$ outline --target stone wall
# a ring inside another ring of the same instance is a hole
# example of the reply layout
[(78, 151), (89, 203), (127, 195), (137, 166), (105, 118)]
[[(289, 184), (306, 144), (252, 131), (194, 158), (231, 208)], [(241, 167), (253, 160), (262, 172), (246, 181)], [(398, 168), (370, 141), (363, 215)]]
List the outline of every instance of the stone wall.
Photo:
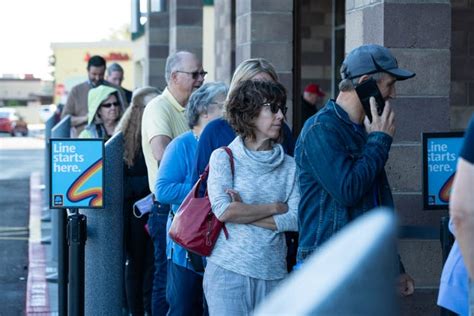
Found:
[(465, 129), (471, 116), (474, 112), (474, 28), (474, 1), (464, 0), (455, 0), (451, 1), (452, 9), (452, 37), (451, 52), (452, 56), (451, 63), (451, 97), (450, 102), (451, 106), (450, 110), (451, 116), (451, 130)]

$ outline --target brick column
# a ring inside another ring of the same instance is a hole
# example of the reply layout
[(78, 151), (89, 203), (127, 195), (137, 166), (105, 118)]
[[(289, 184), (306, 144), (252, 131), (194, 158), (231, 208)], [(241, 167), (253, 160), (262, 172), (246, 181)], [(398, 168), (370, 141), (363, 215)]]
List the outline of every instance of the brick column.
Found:
[(254, 58), (261, 57), (270, 61), (276, 68), (281, 82), (287, 88), (289, 110), (287, 116), (289, 125), (291, 125), (293, 112), (292, 106), (293, 78), (293, 0), (274, 0), (270, 1), (254, 0), (238, 0), (236, 3), (236, 65), (249, 58)]
[(146, 84), (162, 89), (166, 88), (165, 71), (166, 58), (167, 58), (169, 51), (169, 15), (167, 11), (162, 12), (157, 12), (149, 13), (146, 25), (146, 52), (148, 64), (145, 68), (145, 76), (147, 80)]
[[(400, 67), (412, 70), (417, 74), (415, 78), (397, 83), (397, 99), (390, 101), (396, 114), (396, 123), (397, 131), (386, 168), (394, 196), (396, 208), (400, 217), (400, 225), (411, 226), (415, 235), (400, 242), (400, 252), (408, 272), (415, 278), (417, 286), (436, 288), (439, 284), (442, 261), (440, 245), (435, 235), (439, 230), (440, 217), (448, 213), (444, 211), (423, 211), (422, 194), (422, 159), (421, 132), (449, 131), (450, 127), (449, 117), (451, 20), (451, 12), (450, 1), (427, 0), (411, 0), (402, 2), (394, 0), (363, 1), (349, 0), (346, 3), (346, 52), (361, 44), (370, 43), (379, 44), (389, 48), (398, 60)], [(430, 232), (423, 237), (421, 232)]]
[(187, 50), (197, 55), (202, 60), (202, 19), (203, 15), (202, 10), (203, 3), (202, 0), (169, 0), (169, 12), (170, 16), (169, 23), (169, 54), (182, 50)]
[(215, 77), (216, 81), (222, 81), (229, 84), (235, 67), (235, 0), (214, 0), (215, 12)]

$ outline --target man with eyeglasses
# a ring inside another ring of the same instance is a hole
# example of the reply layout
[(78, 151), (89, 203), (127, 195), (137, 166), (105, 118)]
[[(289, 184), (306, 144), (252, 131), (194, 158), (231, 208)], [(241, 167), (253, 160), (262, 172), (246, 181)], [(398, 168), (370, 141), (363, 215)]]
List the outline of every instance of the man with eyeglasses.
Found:
[[(388, 155), (395, 131), (394, 112), (388, 100), (396, 97), (395, 82), (415, 77), (413, 72), (399, 68), (397, 61), (387, 48), (377, 45), (363, 45), (352, 50), (344, 60), (341, 69), (342, 80), (339, 84), (340, 92), (335, 100), (329, 100), (323, 109), (306, 121), (298, 139), (295, 150), (295, 158), (297, 165), (301, 198), (298, 211), (299, 223), (299, 243), (297, 257), (297, 263), (301, 264), (325, 242), (356, 218), (378, 206), (394, 207), (393, 199), (384, 167), (388, 159)], [(404, 296), (412, 294), (414, 290), (414, 281), (405, 271), (400, 260), (399, 291)], [(373, 85), (362, 94), (359, 87), (368, 83)], [(372, 96), (378, 96), (378, 101)], [(370, 107), (365, 107), (370, 101)]]
[[(150, 192), (154, 193), (158, 169), (165, 149), (172, 139), (189, 130), (185, 114), (185, 107), (192, 92), (201, 86), (207, 73), (203, 71), (201, 62), (194, 54), (184, 51), (180, 51), (169, 56), (166, 61), (165, 74), (167, 85), (162, 94), (151, 100), (144, 110), (142, 121), (142, 145), (147, 167)], [(166, 254), (166, 224), (170, 207), (155, 200), (153, 207), (148, 220), (148, 226), (154, 245), (155, 268), (152, 297), (152, 315), (166, 315), (168, 308), (166, 297), (167, 261)]]

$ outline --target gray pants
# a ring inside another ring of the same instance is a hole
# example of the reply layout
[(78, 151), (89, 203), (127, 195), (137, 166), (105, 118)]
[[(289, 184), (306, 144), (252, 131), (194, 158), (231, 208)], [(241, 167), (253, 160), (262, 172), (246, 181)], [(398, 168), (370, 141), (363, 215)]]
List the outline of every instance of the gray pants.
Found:
[(260, 302), (278, 285), (281, 280), (264, 280), (252, 278), (235, 273), (220, 267), (208, 261), (204, 274), (203, 287), (205, 296), (208, 306), (210, 316), (219, 315), (224, 315), (228, 316), (235, 315), (249, 315)]

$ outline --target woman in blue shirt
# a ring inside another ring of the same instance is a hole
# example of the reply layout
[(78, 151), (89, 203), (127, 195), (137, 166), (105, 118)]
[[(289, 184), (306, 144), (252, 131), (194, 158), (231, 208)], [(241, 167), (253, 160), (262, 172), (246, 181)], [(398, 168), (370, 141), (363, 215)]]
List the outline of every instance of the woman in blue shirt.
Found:
[[(167, 204), (171, 204), (171, 210), (167, 225), (167, 230), (171, 226), (173, 215), (193, 186), (192, 172), (196, 163), (196, 150), (200, 134), (205, 125), (213, 119), (222, 116), (223, 106), (227, 91), (225, 83), (207, 83), (193, 93), (190, 98), (186, 107), (186, 117), (191, 130), (174, 139), (167, 147), (159, 168), (155, 190), (158, 201)], [(168, 269), (166, 296), (169, 304), (169, 315), (203, 315), (203, 307), (202, 273), (197, 273), (192, 265), (187, 251), (167, 237), (167, 247)]]

